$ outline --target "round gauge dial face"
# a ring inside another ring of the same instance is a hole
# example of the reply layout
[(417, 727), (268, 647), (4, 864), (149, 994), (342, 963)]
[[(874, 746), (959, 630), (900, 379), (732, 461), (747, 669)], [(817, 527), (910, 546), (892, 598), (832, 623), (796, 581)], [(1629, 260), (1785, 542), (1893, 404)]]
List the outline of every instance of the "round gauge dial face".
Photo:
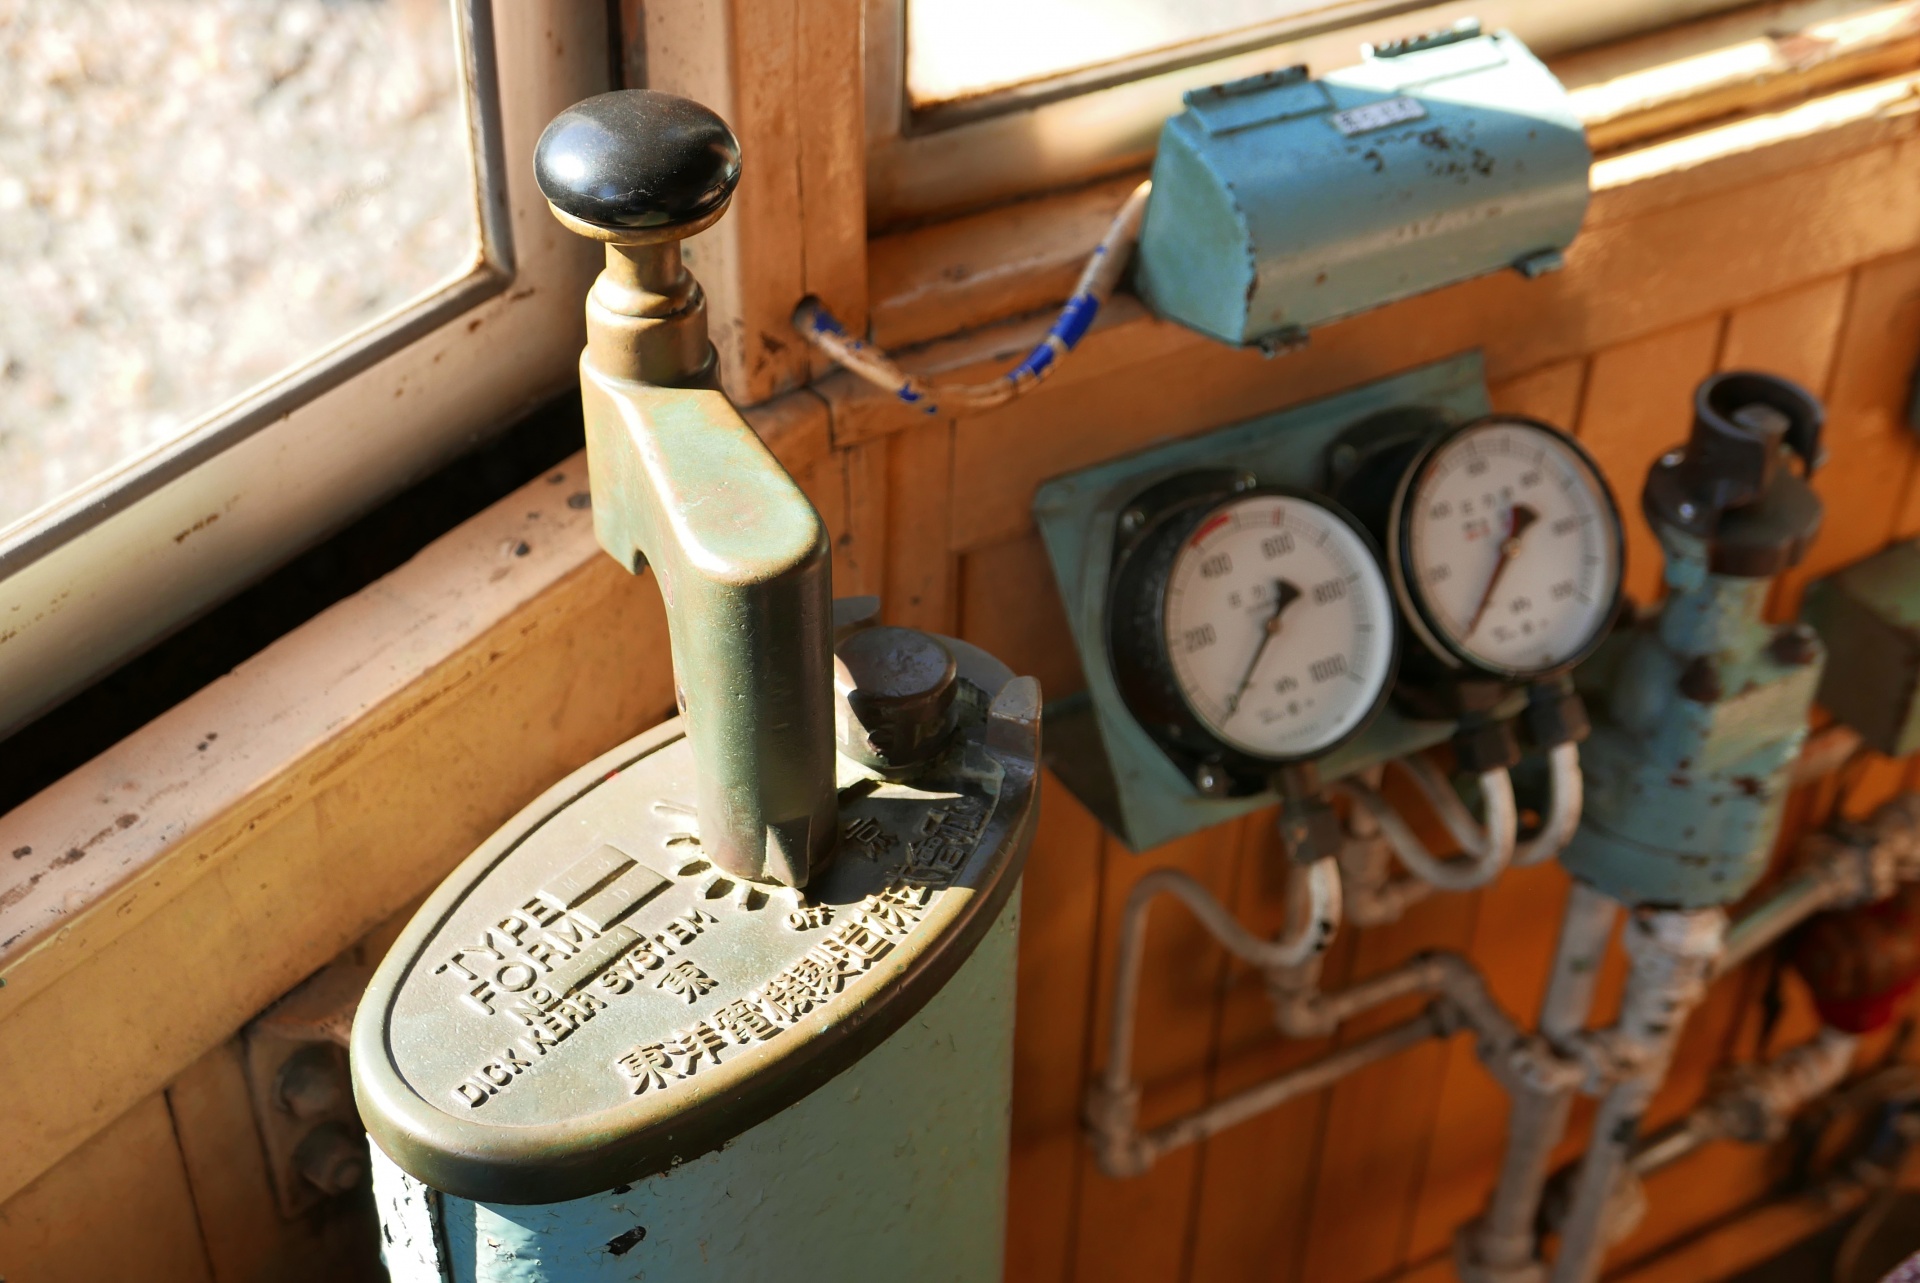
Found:
[(1166, 644), (1176, 685), (1189, 708), (1218, 739), (1251, 757), (1279, 761), (1321, 754), (1360, 727), (1374, 709), (1392, 674), (1394, 625), (1390, 589), (1368, 542), (1344, 517), (1301, 496), (1262, 494), (1234, 500), (1212, 511), (1183, 543), (1171, 564), (1165, 595)]
[(1604, 482), (1586, 456), (1567, 438), (1548, 427), (1522, 420), (1492, 419), (1469, 426), (1437, 445), (1412, 477), (1400, 505), (1399, 583), (1411, 600), (1409, 615), (1448, 652), (1495, 673), (1514, 676), (1543, 675), (1585, 655), (1606, 629), (1616, 600), (1621, 572), (1621, 535), (1617, 509)]

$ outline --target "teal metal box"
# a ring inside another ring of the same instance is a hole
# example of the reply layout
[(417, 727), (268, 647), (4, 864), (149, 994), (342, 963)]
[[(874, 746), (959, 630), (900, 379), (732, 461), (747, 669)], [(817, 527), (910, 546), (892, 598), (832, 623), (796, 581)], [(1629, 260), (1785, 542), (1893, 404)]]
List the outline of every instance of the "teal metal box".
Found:
[(1512, 266), (1531, 276), (1556, 265), (1581, 224), (1588, 199), (1589, 147), (1563, 87), (1515, 36), (1469, 27), (1373, 50), (1361, 64), (1309, 81), (1299, 68), (1187, 93), (1186, 110), (1163, 127), (1135, 270), (1135, 285), (1158, 313), (1228, 343), (1275, 345), (1297, 340), (1309, 327), (1434, 288)]
[(1920, 748), (1920, 541), (1908, 540), (1810, 585), (1802, 613), (1824, 641), (1829, 659), (1816, 699), (1840, 720), (1860, 733), (1869, 746), (1889, 756), (1904, 756)]

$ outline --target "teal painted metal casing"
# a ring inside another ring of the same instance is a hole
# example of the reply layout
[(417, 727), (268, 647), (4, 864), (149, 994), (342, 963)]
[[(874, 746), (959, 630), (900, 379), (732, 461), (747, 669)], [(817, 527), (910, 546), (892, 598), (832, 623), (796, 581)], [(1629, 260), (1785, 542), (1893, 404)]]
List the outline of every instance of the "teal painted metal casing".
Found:
[(439, 1193), (408, 1176), (374, 1147), (375, 1187), (387, 1236), (383, 1250), (393, 1283), (607, 1283), (637, 1279), (681, 1283), (692, 1280), (831, 1279), (844, 1283), (905, 1279), (942, 1283), (987, 1283), (1002, 1276), (1011, 1079), (1014, 975), (1019, 906), (1017, 892), (983, 941), (938, 995), (872, 1053), (791, 1107), (738, 1136), (720, 1150), (616, 1190), (562, 1203), (531, 1206), (479, 1203)]
[(1370, 52), (1362, 63), (1310, 81), (1301, 72), (1281, 72), (1186, 93), (1186, 110), (1163, 127), (1135, 267), (1135, 286), (1159, 314), (1235, 345), (1288, 343), (1314, 326), (1407, 296), (1509, 267), (1531, 276), (1555, 266), (1581, 224), (1588, 199), (1589, 147), (1563, 87), (1518, 39), (1506, 33), (1479, 35), (1471, 27)]
[(1694, 909), (1732, 904), (1752, 888), (1768, 866), (1826, 654), (1816, 634), (1804, 625), (1770, 626), (1763, 613), (1776, 576), (1799, 561), (1819, 529), (1823, 509), (1808, 481), (1819, 462), (1824, 410), (1813, 396), (1787, 380), (1746, 370), (1712, 375), (1696, 388), (1690, 437), (1655, 461), (1642, 492), (1642, 509), (1661, 542), (1668, 595), (1655, 618), (1617, 637), (1617, 644), (1578, 674), (1582, 684), (1604, 694), (1603, 713), (1581, 754), (1586, 794), (1582, 822), (1559, 858), (1569, 871), (1629, 906)]
[(1802, 614), (1822, 637), (1830, 658), (1819, 692), (1819, 702), (1847, 725), (1859, 732), (1870, 747), (1889, 756), (1904, 756), (1920, 749), (1920, 541), (1906, 541), (1810, 585)]
[[(1752, 887), (1767, 867), (1825, 657), (1816, 640), (1785, 654), (1761, 616), (1773, 579), (1709, 573), (1703, 543), (1673, 529), (1661, 531), (1671, 592), (1655, 621), (1620, 638), (1614, 654), (1581, 674), (1582, 682), (1607, 678), (1603, 715), (1581, 752), (1586, 794), (1582, 823), (1560, 857), (1568, 870), (1625, 904), (1701, 908), (1732, 903)], [(1685, 680), (1690, 666), (1712, 664), (1713, 690)]]

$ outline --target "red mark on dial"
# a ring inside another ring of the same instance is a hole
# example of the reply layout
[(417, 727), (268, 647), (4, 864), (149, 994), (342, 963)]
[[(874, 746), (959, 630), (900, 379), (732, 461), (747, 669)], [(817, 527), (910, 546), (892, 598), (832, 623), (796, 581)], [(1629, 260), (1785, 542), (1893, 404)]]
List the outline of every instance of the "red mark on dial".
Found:
[(1231, 520), (1230, 514), (1220, 513), (1205, 522), (1193, 535), (1190, 542), (1192, 546), (1198, 547), (1208, 535)]

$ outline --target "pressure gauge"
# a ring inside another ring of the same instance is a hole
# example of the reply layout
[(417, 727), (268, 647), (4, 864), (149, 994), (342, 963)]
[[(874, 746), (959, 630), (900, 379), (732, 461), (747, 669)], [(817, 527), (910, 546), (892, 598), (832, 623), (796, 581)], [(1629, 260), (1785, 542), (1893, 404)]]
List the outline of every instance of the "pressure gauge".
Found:
[(1265, 788), (1275, 767), (1319, 757), (1355, 734), (1377, 710), (1392, 682), (1396, 646), (1391, 594), (1369, 538), (1345, 513), (1305, 494), (1267, 488), (1204, 494), (1153, 513), (1137, 504), (1121, 522), (1137, 531), (1117, 567), (1109, 612), (1109, 642), (1116, 679), (1136, 718), (1205, 783), (1213, 763), (1228, 767), (1233, 792)]
[(1576, 441), (1555, 429), (1527, 418), (1493, 415), (1450, 430), (1428, 444), (1402, 478), (1389, 519), (1391, 575), (1405, 617), (1419, 638), (1444, 662), (1515, 680), (1533, 680), (1565, 669), (1590, 654), (1608, 630), (1620, 591), (1623, 539), (1617, 504), (1596, 465)]

